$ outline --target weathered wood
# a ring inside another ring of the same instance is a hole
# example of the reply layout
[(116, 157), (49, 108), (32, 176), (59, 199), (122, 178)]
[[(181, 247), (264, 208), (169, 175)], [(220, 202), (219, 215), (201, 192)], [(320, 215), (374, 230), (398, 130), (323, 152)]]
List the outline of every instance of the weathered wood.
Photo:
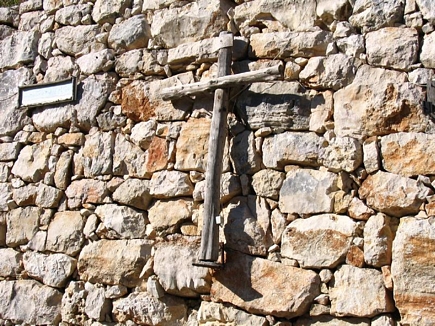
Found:
[[(208, 158), (206, 176), (206, 185), (204, 197), (204, 208), (203, 225), (199, 258), (200, 261), (217, 261), (219, 257), (219, 227), (216, 222), (216, 218), (220, 213), (220, 186), (225, 142), (227, 131), (226, 127), (229, 101), (229, 89), (219, 88), (215, 91), (213, 111), (209, 141)], [(218, 63), (218, 77), (229, 75), (230, 71), (232, 52), (232, 46), (227, 45), (219, 50)], [(219, 35), (227, 38), (228, 32), (223, 32)]]
[(262, 82), (278, 80), (283, 80), (283, 72), (284, 68), (282, 64), (280, 64), (275, 66), (266, 68), (260, 70), (249, 72), (232, 75), (228, 75), (212, 79), (207, 81), (171, 87), (163, 89), (161, 93), (162, 100), (170, 100), (182, 97), (188, 95), (192, 95), (220, 88), (230, 87), (238, 85), (249, 84), (255, 82)]

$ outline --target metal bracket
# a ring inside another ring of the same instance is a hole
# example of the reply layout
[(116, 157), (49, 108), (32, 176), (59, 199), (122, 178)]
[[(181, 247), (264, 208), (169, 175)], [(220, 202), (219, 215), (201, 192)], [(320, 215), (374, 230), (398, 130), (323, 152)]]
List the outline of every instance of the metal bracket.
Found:
[(193, 266), (210, 268), (215, 269), (222, 269), (224, 268), (225, 256), (224, 247), (224, 243), (222, 242), (219, 243), (220, 259), (217, 261), (211, 261), (199, 260), (192, 263)]

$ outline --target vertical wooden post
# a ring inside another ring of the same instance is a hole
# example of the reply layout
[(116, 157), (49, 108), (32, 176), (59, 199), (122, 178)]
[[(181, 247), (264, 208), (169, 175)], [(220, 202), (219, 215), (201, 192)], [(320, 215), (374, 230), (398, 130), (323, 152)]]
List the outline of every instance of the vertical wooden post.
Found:
[[(229, 90), (220, 88), (215, 90), (214, 99), (213, 113), (210, 133), (206, 177), (206, 187), (204, 197), (204, 208), (203, 225), (201, 241), (201, 248), (199, 256), (199, 261), (206, 261), (217, 262), (219, 255), (219, 227), (216, 221), (216, 216), (220, 215), (220, 187), (224, 150), (227, 131), (227, 126), (226, 128), (229, 100)], [(232, 33), (226, 32), (220, 32), (221, 47), (218, 56), (218, 78), (230, 74), (232, 53), (233, 37)]]

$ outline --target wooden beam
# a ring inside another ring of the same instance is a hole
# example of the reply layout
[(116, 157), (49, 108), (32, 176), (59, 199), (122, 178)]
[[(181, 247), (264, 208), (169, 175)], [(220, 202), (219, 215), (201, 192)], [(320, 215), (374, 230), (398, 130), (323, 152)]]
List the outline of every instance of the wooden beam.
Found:
[(218, 77), (207, 81), (171, 87), (163, 89), (161, 93), (162, 100), (173, 100), (184, 96), (196, 94), (220, 88), (232, 87), (238, 85), (249, 84), (255, 82), (262, 82), (278, 80), (283, 80), (283, 72), (284, 68), (282, 64), (280, 64), (275, 66), (262, 69), (255, 71), (247, 72), (233, 75), (219, 76)]
[[(201, 241), (201, 247), (199, 255), (199, 261), (203, 261), (216, 262), (219, 257), (219, 226), (216, 221), (216, 216), (220, 215), (220, 186), (225, 143), (227, 132), (226, 126), (229, 102), (229, 90), (224, 88), (219, 88), (215, 90), (213, 112), (209, 141), (208, 156), (204, 200), (204, 208), (203, 225)], [(218, 77), (222, 77), (230, 73), (232, 50), (232, 43), (222, 42), (223, 46), (219, 51), (218, 60)], [(228, 32), (221, 32), (220, 37), (228, 39)]]

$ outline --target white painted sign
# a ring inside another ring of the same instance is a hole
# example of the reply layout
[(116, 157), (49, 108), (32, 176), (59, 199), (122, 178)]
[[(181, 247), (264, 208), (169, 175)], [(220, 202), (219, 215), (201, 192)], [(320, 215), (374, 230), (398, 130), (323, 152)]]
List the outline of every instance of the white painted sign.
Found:
[(74, 76), (73, 78), (57, 82), (42, 84), (31, 85), (19, 87), (19, 107), (28, 107), (41, 106), (50, 104), (54, 104), (72, 101), (76, 100), (77, 87), (76, 86), (76, 80)]

